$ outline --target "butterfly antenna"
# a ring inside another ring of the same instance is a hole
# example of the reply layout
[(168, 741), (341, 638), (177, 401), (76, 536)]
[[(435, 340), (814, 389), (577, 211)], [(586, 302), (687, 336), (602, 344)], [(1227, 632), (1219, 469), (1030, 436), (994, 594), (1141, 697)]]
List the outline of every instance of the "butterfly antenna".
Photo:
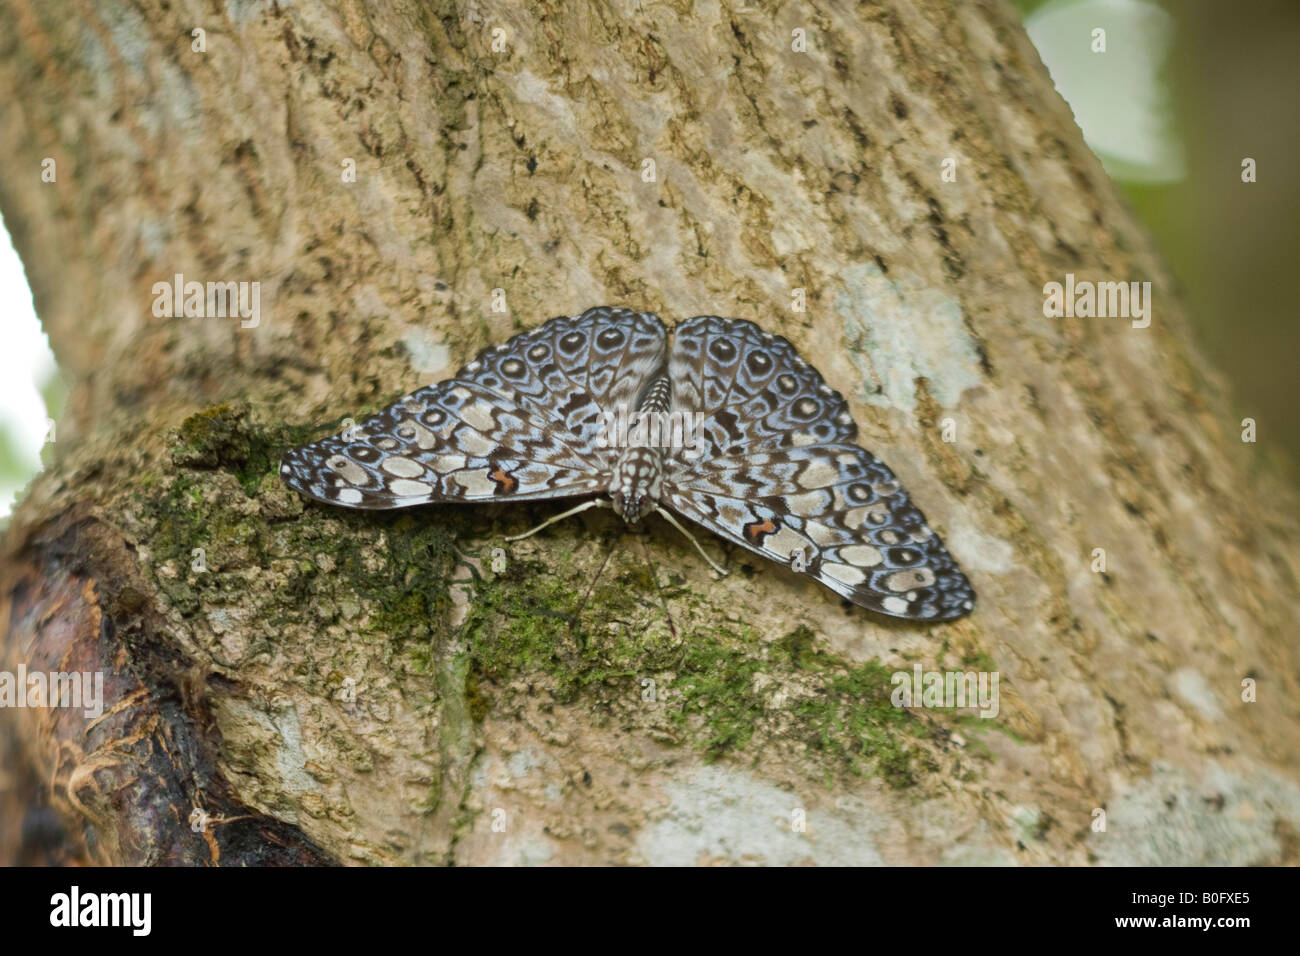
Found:
[(729, 573), (710, 558), (693, 535), (685, 528), (667, 511), (661, 507), (657, 506), (654, 510), (691, 541), (694, 546), (708, 564), (720, 575), (725, 576)]
[(598, 498), (582, 504), (558, 515), (552, 517), (526, 532), (519, 535), (506, 537), (504, 540), (512, 542), (528, 538), (549, 525), (594, 507), (602, 507), (609, 506), (609, 502)]

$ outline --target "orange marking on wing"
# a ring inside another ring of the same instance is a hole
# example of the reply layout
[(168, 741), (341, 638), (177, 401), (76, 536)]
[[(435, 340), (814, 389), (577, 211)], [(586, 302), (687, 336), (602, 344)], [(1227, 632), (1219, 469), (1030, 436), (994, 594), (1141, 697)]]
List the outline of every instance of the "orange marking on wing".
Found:
[(771, 518), (767, 518), (762, 522), (754, 522), (745, 526), (744, 531), (746, 537), (756, 545), (761, 544), (763, 537), (775, 532), (778, 527)]
[(490, 473), (490, 478), (497, 482), (503, 492), (508, 493), (512, 492), (517, 486), (517, 480), (503, 469), (498, 467), (494, 472)]

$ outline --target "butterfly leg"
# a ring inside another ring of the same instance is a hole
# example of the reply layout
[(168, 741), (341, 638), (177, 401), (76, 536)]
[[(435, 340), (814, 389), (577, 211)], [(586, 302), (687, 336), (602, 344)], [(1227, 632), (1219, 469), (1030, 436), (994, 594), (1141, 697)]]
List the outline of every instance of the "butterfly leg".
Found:
[(505, 537), (506, 541), (518, 541), (529, 537), (551, 524), (569, 517), (594, 507), (610, 507), (610, 502), (600, 498), (591, 500), (547, 520), (530, 530), (520, 535)]
[(658, 507), (654, 510), (691, 541), (707, 563), (722, 576), (726, 576), (728, 572), (710, 558), (693, 535), (676, 520), (674, 516), (663, 508)]

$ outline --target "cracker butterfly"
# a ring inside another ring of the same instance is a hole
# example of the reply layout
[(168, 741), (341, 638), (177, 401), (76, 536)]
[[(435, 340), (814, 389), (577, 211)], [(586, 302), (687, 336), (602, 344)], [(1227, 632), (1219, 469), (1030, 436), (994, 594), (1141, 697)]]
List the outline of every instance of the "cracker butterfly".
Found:
[(897, 618), (951, 621), (972, 611), (975, 597), (970, 583), (887, 466), (854, 442), (857, 430), (846, 403), (785, 339), (744, 320), (699, 316), (676, 326), (670, 347), (664, 324), (653, 314), (602, 306), (575, 317), (559, 317), (485, 351), (450, 379), (417, 390), (341, 434), (292, 449), (283, 458), (280, 475), (291, 488), (322, 502), (356, 509), (393, 509), (429, 503), (598, 496), (536, 528), (591, 507), (608, 506), (631, 525), (655, 511), (684, 532), (675, 512), (739, 546), (808, 574), (857, 605)]

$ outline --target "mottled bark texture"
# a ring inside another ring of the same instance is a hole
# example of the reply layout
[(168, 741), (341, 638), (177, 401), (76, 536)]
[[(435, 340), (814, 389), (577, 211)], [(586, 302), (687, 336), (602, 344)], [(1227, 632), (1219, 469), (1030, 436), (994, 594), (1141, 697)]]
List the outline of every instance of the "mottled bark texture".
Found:
[[(50, 459), (4, 536), (2, 668), (102, 669), (108, 701), (98, 721), (71, 710), (0, 710), (6, 740), (0, 854), (6, 860), (431, 863), (608, 862), (1297, 862), (1297, 497), (1266, 468), (1267, 440), (1248, 445), (1220, 380), (1190, 340), (1173, 281), (1085, 144), (1008, 3), (887, 0), (877, 3), (431, 3), (0, 0), (0, 199), (60, 363), (77, 384)], [(479, 349), (550, 317), (600, 303), (656, 310), (670, 322), (702, 312), (749, 318), (789, 337), (851, 402), (865, 444), (892, 465), (973, 579), (981, 599), (973, 617), (942, 627), (892, 623), (848, 607), (815, 582), (705, 539), (733, 571), (717, 581), (686, 541), (658, 521), (632, 535), (607, 513), (589, 513), (512, 547), (502, 541), (562, 506), (439, 506), (388, 516), (307, 506), (276, 481), (278, 454), (449, 372)], [(1065, 277), (1153, 282), (1154, 320), (1044, 318), (1042, 287)], [(891, 673), (922, 668), (999, 673), (1000, 712), (890, 706)], [(194, 281), (260, 282), (261, 320), (155, 317), (152, 286), (179, 273)]]

